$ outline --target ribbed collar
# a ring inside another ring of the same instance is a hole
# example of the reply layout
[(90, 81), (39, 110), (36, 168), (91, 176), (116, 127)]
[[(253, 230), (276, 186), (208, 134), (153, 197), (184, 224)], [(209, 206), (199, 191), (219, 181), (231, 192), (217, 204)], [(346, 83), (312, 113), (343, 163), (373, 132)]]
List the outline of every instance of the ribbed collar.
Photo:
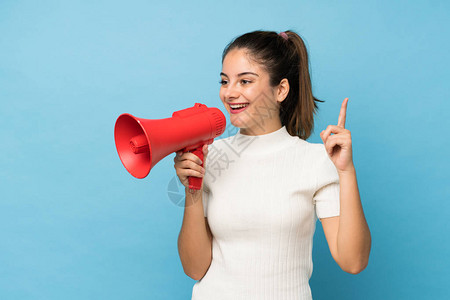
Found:
[(231, 145), (237, 153), (244, 156), (251, 155), (257, 155), (271, 153), (281, 149), (292, 143), (298, 139), (298, 137), (291, 136), (284, 125), (281, 128), (275, 131), (266, 134), (258, 135), (249, 135), (241, 134), (239, 130), (237, 134), (230, 139)]

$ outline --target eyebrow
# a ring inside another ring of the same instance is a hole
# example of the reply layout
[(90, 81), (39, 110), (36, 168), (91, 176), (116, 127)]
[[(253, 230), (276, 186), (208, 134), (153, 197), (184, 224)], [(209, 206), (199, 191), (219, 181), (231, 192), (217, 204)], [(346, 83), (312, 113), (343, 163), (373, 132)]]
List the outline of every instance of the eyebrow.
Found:
[[(240, 76), (247, 75), (251, 74), (249, 75), (254, 75), (259, 77), (259, 75), (255, 73), (251, 72), (242, 72), (244, 73), (240, 73), (239, 72), (238, 77)], [(226, 73), (221, 72), (220, 75), (228, 77), (228, 75), (224, 74)]]

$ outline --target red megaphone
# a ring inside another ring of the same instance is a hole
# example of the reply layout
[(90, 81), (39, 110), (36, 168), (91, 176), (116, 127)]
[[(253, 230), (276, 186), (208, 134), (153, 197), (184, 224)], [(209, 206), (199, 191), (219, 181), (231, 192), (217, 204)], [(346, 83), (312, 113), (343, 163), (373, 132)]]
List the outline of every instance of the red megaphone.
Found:
[[(123, 114), (119, 116), (115, 124), (114, 133), (116, 148), (122, 163), (128, 172), (135, 177), (140, 179), (146, 177), (154, 166), (162, 159), (169, 154), (177, 151), (192, 152), (198, 156), (202, 161), (203, 167), (203, 155), (202, 148), (204, 144), (209, 144), (213, 143), (215, 137), (219, 136), (224, 132), (226, 124), (226, 119), (222, 112), (217, 108), (208, 108), (205, 104), (196, 103), (193, 107), (174, 112), (171, 118), (159, 119), (145, 119), (137, 118), (129, 114)], [(202, 178), (189, 176), (189, 188), (199, 190), (202, 184)]]

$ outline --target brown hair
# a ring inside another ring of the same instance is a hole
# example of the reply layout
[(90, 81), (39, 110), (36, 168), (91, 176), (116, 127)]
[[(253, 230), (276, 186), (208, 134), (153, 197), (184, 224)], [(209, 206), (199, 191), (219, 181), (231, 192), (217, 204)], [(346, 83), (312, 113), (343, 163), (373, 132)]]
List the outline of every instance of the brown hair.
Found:
[(314, 129), (314, 115), (318, 109), (317, 102), (325, 102), (314, 97), (312, 93), (312, 87), (310, 77), (308, 55), (306, 47), (301, 37), (293, 31), (285, 31), (288, 38), (287, 40), (280, 35), (273, 31), (255, 31), (244, 34), (236, 38), (227, 45), (224, 50), (222, 56), (222, 63), (227, 53), (233, 49), (244, 49), (248, 50), (251, 58), (263, 66), (269, 74), (270, 78), (270, 85), (273, 87), (277, 86), (284, 77), (288, 80), (290, 88), (288, 95), (281, 103), (280, 110), (280, 118), (281, 122), (286, 128), (290, 135), (299, 137), (306, 140), (311, 134)]

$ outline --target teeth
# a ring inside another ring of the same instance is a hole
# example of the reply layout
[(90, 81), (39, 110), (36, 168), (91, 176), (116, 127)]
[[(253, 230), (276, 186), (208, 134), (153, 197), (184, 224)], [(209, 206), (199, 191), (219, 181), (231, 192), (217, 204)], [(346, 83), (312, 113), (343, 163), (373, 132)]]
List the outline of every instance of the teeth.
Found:
[(235, 109), (244, 107), (248, 106), (248, 102), (247, 104), (237, 104), (239, 105), (230, 104), (230, 107), (233, 109)]

